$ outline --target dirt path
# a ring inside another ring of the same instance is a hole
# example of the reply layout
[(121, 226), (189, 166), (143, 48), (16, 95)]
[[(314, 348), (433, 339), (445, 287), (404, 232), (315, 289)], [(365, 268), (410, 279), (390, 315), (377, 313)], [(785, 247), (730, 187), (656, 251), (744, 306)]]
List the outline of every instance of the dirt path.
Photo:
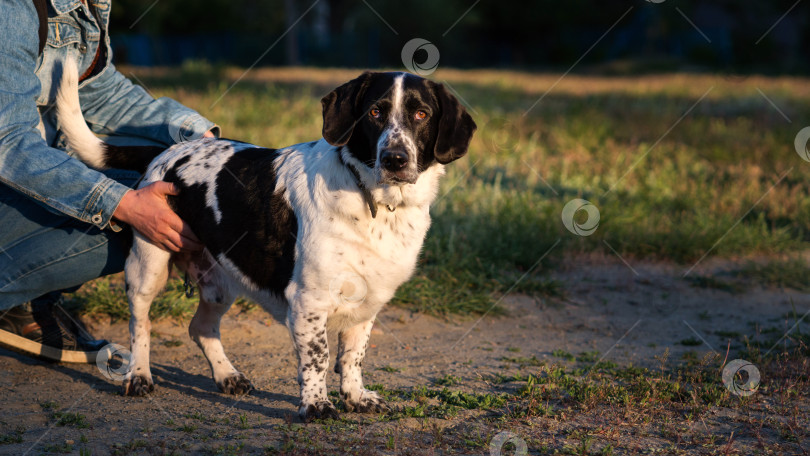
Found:
[[(295, 359), (286, 329), (259, 309), (241, 314), (233, 309), (222, 323), (223, 342), (234, 364), (251, 379), (257, 389), (249, 396), (236, 398), (220, 394), (209, 376), (208, 366), (181, 324), (165, 321), (154, 324), (152, 360), (157, 392), (145, 399), (120, 397), (118, 384), (105, 379), (94, 365), (52, 365), (0, 348), (0, 454), (37, 454), (60, 451), (85, 454), (190, 452), (227, 453), (277, 451), (329, 453), (334, 441), (341, 440), (340, 452), (439, 454), (487, 454), (492, 425), (477, 425), (488, 412), (470, 409), (449, 420), (408, 418), (390, 421), (354, 421), (336, 429), (322, 424), (303, 426), (296, 425), (297, 384), (295, 378)], [(448, 321), (392, 308), (383, 311), (373, 333), (363, 372), (367, 384), (383, 384), (387, 389), (435, 386), (437, 379), (455, 376), (460, 382), (452, 388), (477, 392), (500, 391), (490, 380), (496, 374), (509, 375), (519, 370), (520, 359), (564, 363), (569, 354), (620, 364), (659, 368), (662, 354), (668, 353), (668, 363), (716, 351), (722, 360), (730, 343), (732, 355), (743, 347), (743, 340), (762, 340), (781, 330), (787, 332), (799, 317), (810, 309), (810, 298), (805, 294), (750, 285), (743, 294), (693, 286), (681, 278), (682, 268), (659, 264), (627, 265), (587, 259), (554, 275), (564, 283), (566, 299), (541, 300), (523, 296), (507, 296), (500, 304), (509, 311), (506, 317), (458, 318)], [(565, 442), (554, 437), (567, 425), (606, 430), (621, 423), (573, 420), (569, 424), (557, 414), (552, 418), (536, 418), (532, 425), (544, 430), (538, 438), (526, 438), (531, 455), (549, 451), (543, 435), (565, 448)], [(766, 436), (766, 443), (799, 451), (810, 449), (806, 440), (809, 414), (806, 391), (797, 397), (798, 414), (789, 419), (804, 421), (805, 433), (794, 437)], [(637, 446), (617, 437), (614, 454), (634, 453), (655, 444), (667, 449), (667, 437), (635, 435)], [(96, 328), (96, 334), (126, 346), (128, 335), (125, 323)], [(740, 425), (713, 424), (712, 431), (724, 439)], [(757, 445), (754, 439), (740, 439), (731, 447), (746, 454)], [(337, 390), (337, 375), (328, 375), (329, 389)], [(797, 329), (808, 331), (807, 319)], [(719, 271), (722, 265), (706, 266)], [(773, 415), (778, 421), (790, 417)]]

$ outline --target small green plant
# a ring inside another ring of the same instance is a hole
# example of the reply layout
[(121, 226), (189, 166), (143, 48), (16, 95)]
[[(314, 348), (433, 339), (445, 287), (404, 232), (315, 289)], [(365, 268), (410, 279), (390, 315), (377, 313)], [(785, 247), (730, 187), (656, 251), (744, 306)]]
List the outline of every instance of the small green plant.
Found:
[(57, 426), (73, 426), (79, 428), (86, 428), (89, 426), (86, 422), (86, 418), (85, 415), (77, 413), (61, 412), (54, 412), (52, 416), (56, 421)]
[(574, 361), (576, 357), (572, 354), (564, 350), (560, 349), (556, 349), (552, 351), (552, 356), (553, 356), (564, 359), (567, 361)]
[(46, 444), (42, 450), (47, 453), (58, 454), (69, 454), (73, 452), (73, 446), (65, 442), (60, 444)]
[(679, 342), (681, 345), (688, 346), (697, 346), (702, 345), (702, 341), (694, 337), (688, 337), (690, 338), (683, 339)]
[(185, 424), (180, 427), (177, 430), (188, 433), (192, 433), (198, 429), (198, 426), (189, 424)]
[(185, 414), (184, 416), (185, 418), (197, 420), (202, 421), (206, 421), (209, 419), (202, 414), (203, 413), (197, 412), (193, 412), (195, 413)]
[(532, 366), (541, 366), (545, 364), (534, 355), (530, 358), (524, 357), (502, 357), (501, 360), (507, 362), (517, 364), (521, 367)]
[(18, 428), (8, 433), (0, 434), (0, 445), (16, 443), (22, 443), (23, 441), (24, 428), (18, 426)]
[(588, 363), (595, 362), (600, 358), (600, 351), (590, 351), (588, 352), (581, 352), (575, 359), (580, 362), (584, 362)]
[(438, 378), (434, 380), (434, 383), (441, 386), (453, 386), (458, 384), (461, 382), (461, 378), (450, 374), (448, 374), (443, 377)]
[(41, 403), (40, 402), (40, 406), (44, 409), (42, 410), (56, 410), (60, 408), (60, 406), (57, 402), (53, 401), (49, 401)]

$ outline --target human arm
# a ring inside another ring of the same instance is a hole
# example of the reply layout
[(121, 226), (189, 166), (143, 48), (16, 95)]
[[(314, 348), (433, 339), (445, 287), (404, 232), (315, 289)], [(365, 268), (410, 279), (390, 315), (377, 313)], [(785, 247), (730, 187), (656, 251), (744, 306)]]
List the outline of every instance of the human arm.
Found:
[(92, 130), (98, 134), (132, 136), (142, 137), (168, 145), (200, 138), (207, 134), (213, 136), (219, 136), (219, 127), (193, 110), (170, 98), (162, 97), (155, 99), (142, 87), (133, 83), (110, 64), (102, 73), (80, 85), (80, 101), (85, 119)]
[(31, 1), (15, 0), (4, 3), (4, 14), (0, 16), (0, 83), (0, 182), (41, 203), (49, 209), (105, 229), (113, 217), (132, 226), (158, 244), (170, 250), (199, 248), (188, 228), (169, 208), (166, 199), (171, 184), (162, 183), (136, 190), (132, 190), (99, 172), (89, 168), (60, 150), (48, 147), (38, 131), (39, 113), (35, 101), (41, 90), (40, 82), (35, 74), (38, 58), (37, 16)]
[(0, 15), (0, 83), (0, 182), (40, 202), (53, 210), (102, 228), (107, 226), (122, 197), (129, 189), (59, 150), (47, 146), (36, 127), (39, 122), (39, 114), (35, 101), (41, 90), (40, 82), (35, 73), (38, 57), (37, 16), (32, 2), (25, 0), (15, 0), (4, 3), (4, 14)]

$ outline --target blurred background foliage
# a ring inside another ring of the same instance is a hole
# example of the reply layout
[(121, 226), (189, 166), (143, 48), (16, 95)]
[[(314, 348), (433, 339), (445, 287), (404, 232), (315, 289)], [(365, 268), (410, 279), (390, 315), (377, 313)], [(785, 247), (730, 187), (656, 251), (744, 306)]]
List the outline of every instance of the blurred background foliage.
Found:
[(133, 0), (116, 0), (112, 12), (111, 32), (118, 62), (145, 66), (178, 64), (191, 59), (245, 66), (292, 65), (355, 67), (401, 67), (400, 52), (404, 43), (416, 36), (431, 41), (441, 50), (441, 66), (537, 69), (567, 69), (604, 35), (582, 61), (589, 69), (605, 73), (630, 73), (684, 70), (774, 73), (807, 73), (810, 67), (807, 57), (810, 53), (810, 3), (791, 0), (718, 0), (706, 3), (695, 0), (664, 0), (619, 2), (527, 0), (501, 2), (490, 0), (411, 0), (405, 1), (359, 0), (204, 0), (193, 1), (163, 0), (152, 3)]

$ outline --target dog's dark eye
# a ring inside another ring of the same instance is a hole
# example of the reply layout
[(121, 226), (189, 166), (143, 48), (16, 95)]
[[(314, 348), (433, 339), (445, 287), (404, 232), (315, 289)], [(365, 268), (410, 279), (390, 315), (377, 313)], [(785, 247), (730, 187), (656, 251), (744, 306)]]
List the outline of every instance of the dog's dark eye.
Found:
[(381, 114), (380, 115), (380, 110), (376, 108), (374, 108), (370, 110), (370, 115), (374, 118), (379, 118)]
[(414, 116), (414, 118), (417, 120), (422, 120), (426, 118), (427, 117), (427, 113), (426, 112), (422, 110), (417, 110)]

